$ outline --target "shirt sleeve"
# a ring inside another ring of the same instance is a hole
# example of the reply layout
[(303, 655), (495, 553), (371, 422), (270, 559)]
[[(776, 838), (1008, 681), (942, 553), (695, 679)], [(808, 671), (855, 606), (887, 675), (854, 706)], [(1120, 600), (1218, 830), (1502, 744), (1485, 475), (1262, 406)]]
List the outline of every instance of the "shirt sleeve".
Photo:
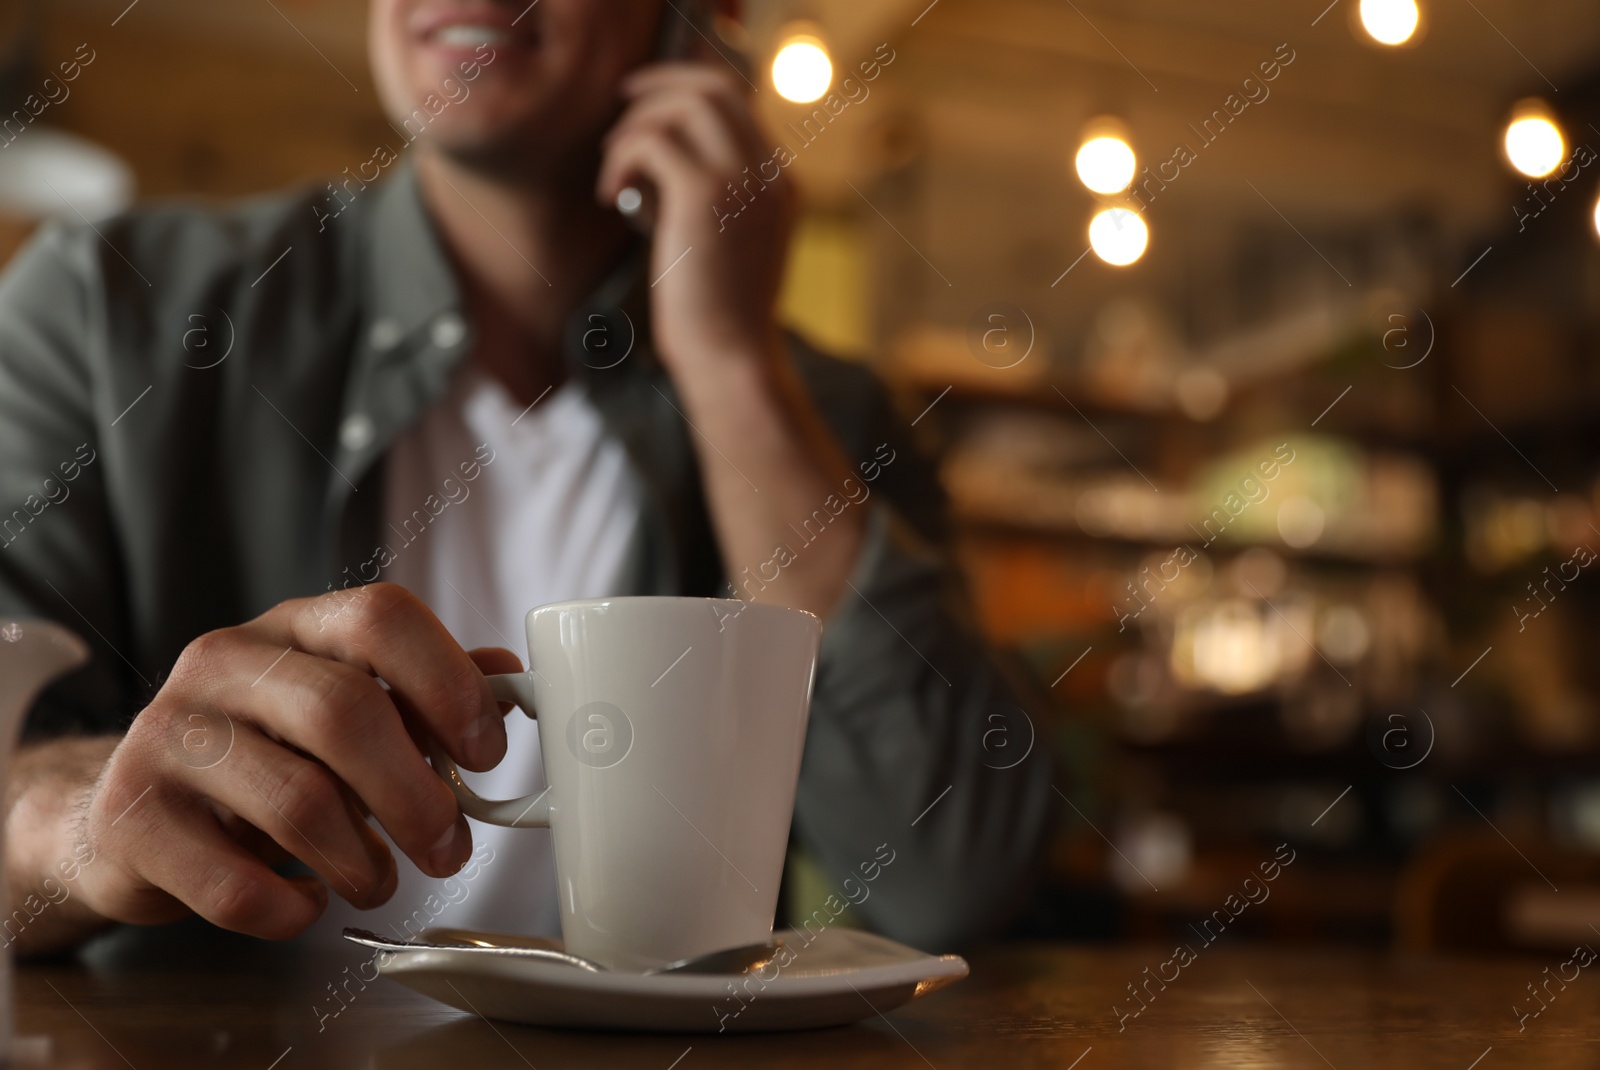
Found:
[(24, 739), (119, 728), (136, 691), (132, 666), (121, 659), (128, 644), (123, 588), (108, 517), (106, 467), (96, 432), (91, 352), (98, 314), (92, 288), (93, 259), (76, 228), (48, 224), (0, 274), (0, 618), (47, 618), (65, 625), (88, 641), (94, 653), (88, 666), (52, 687), (33, 708), (24, 727)]
[[(849, 586), (825, 625), (795, 816), (796, 839), (870, 928), (927, 950), (945, 950), (1001, 929), (1025, 903), (1037, 879), (1051, 824), (1051, 751), (1040, 714), (1028, 710), (972, 623), (969, 604), (948, 553), (906, 518), (943, 509), (926, 491), (901, 504), (884, 492), (869, 496), (866, 535)], [(907, 446), (894, 463), (919, 468), (893, 481), (902, 488), (937, 487), (927, 464)]]

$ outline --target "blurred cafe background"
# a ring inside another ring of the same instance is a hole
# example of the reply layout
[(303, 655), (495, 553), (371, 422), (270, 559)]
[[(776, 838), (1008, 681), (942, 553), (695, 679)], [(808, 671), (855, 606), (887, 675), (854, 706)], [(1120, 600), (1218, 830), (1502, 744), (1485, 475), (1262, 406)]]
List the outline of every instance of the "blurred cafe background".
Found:
[[(762, 117), (806, 194), (783, 305), (789, 322), (823, 346), (878, 367), (940, 466), (981, 628), (1031, 673), (1045, 702), (984, 736), (997, 769), (1044, 745), (1059, 761), (1060, 821), (1045, 888), (1023, 932), (1099, 940), (1188, 937), (1281, 842), (1294, 853), (1269, 895), (1230, 926), (1232, 938), (1439, 948), (1571, 947), (1600, 915), (1600, 567), (1600, 337), (1600, 7), (1574, 0), (871, 0), (750, 0), (743, 36)], [(0, 254), (9, 255), (43, 217), (97, 219), (139, 199), (228, 197), (337, 178), (398, 137), (378, 112), (364, 57), (365, 0), (6, 0), (0, 22)], [(80, 73), (36, 115), (15, 110), (72, 57)]]

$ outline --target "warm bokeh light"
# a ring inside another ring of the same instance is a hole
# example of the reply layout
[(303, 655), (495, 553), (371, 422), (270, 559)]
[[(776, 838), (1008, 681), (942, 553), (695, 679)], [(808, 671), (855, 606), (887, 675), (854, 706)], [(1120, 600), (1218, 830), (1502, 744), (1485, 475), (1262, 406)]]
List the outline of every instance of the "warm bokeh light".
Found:
[(774, 58), (772, 66), (772, 79), (777, 92), (786, 99), (798, 103), (808, 103), (823, 97), (831, 84), (834, 69), (824, 42), (813, 35), (790, 35), (785, 41)]
[(1142, 256), (1148, 243), (1148, 228), (1138, 213), (1119, 207), (1111, 207), (1098, 212), (1092, 220), (1089, 229), (1089, 238), (1092, 249), (1103, 261), (1118, 266), (1132, 264)]
[(1359, 15), (1363, 27), (1374, 40), (1386, 45), (1399, 45), (1410, 39), (1416, 31), (1421, 16), (1415, 0), (1360, 0)]
[(1279, 533), (1286, 545), (1296, 549), (1305, 549), (1314, 545), (1324, 533), (1326, 522), (1326, 514), (1318, 504), (1304, 496), (1294, 496), (1284, 499), (1277, 512), (1277, 524)]
[(1283, 637), (1276, 621), (1264, 618), (1264, 612), (1241, 600), (1234, 599), (1186, 613), (1178, 623), (1172, 654), (1174, 670), (1180, 677), (1224, 694), (1240, 695), (1252, 692), (1268, 685), (1284, 670)]
[(1525, 112), (1514, 118), (1507, 127), (1504, 137), (1504, 147), (1507, 158), (1516, 170), (1528, 177), (1537, 178), (1550, 174), (1560, 165), (1565, 157), (1565, 141), (1559, 128), (1546, 114)]
[(1136, 169), (1136, 156), (1130, 145), (1120, 137), (1106, 135), (1091, 138), (1082, 145), (1075, 158), (1076, 173), (1087, 188), (1098, 194), (1113, 194), (1124, 190), (1132, 182)]
[(1593, 221), (1597, 236), (1600, 236), (1600, 200), (1597, 200), (1593, 209)]

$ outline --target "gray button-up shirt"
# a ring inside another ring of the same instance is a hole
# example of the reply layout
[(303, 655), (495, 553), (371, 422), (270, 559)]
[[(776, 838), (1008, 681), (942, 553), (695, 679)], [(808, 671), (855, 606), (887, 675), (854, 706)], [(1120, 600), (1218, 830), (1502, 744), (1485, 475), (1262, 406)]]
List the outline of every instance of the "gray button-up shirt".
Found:
[[(404, 164), (332, 219), (314, 192), (266, 197), (215, 210), (149, 206), (99, 226), (48, 226), (0, 277), (0, 616), (50, 617), (84, 634), (96, 651), (92, 665), (50, 690), (29, 718), (28, 735), (121, 731), (153, 695), (183, 648), (201, 633), (247, 621), (282, 600), (376, 579), (385, 449), (438, 398), (474, 341), (457, 284), (421, 201), (414, 171)], [(820, 411), (862, 476), (869, 533), (846, 595), (828, 616), (794, 818), (794, 837), (873, 928), (917, 944), (941, 945), (992, 930), (1023, 898), (1048, 833), (1050, 755), (974, 630), (944, 551), (943, 495), (869, 369), (822, 356), (794, 340), (791, 357)], [(722, 562), (703, 496), (693, 445), (671, 381), (651, 352), (642, 245), (571, 319), (566, 354), (609, 429), (625, 447), (644, 489), (627, 594), (728, 595), (760, 576)]]

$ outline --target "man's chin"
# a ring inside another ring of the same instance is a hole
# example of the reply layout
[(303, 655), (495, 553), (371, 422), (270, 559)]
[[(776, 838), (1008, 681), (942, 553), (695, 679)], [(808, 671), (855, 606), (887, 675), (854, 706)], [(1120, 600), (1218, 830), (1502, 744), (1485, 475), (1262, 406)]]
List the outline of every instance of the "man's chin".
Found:
[(417, 143), (419, 149), (447, 160), (460, 167), (499, 180), (517, 182), (537, 181), (552, 169), (551, 153), (547, 147), (524, 135), (517, 137), (489, 137), (471, 136), (460, 133), (431, 132)]
[(585, 149), (557, 143), (546, 134), (533, 133), (521, 126), (514, 127), (457, 123), (449, 125), (438, 124), (417, 140), (417, 147), (447, 159), (460, 166), (498, 179), (518, 182), (570, 184), (574, 180), (591, 183), (598, 170), (598, 145), (594, 144)]

